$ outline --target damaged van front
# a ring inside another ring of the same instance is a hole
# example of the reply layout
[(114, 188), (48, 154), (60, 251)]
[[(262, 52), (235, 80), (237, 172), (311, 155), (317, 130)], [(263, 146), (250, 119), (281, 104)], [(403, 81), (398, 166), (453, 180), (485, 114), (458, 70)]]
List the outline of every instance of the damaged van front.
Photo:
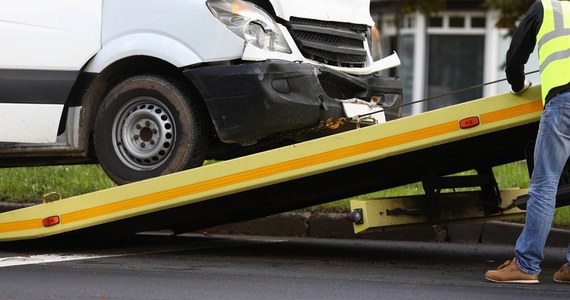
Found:
[(303, 1), (299, 0), (244, 1), (240, 0), (208, 0), (207, 4), (213, 16), (243, 41), (244, 49), (242, 59), (232, 60), (226, 63), (186, 69), (184, 73), (197, 87), (206, 104), (219, 138), (222, 142), (249, 145), (278, 132), (297, 132), (294, 139), (301, 140), (315, 137), (316, 128), (322, 128), (321, 134), (329, 134), (363, 125), (382, 122), (400, 117), (401, 84), (396, 78), (385, 76), (381, 72), (400, 65), (396, 53), (381, 59), (379, 35), (370, 16), (368, 0)]

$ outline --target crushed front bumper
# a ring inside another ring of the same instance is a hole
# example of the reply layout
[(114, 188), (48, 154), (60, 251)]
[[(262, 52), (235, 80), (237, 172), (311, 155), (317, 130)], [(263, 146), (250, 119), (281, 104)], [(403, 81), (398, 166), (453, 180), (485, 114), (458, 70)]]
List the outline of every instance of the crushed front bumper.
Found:
[(336, 120), (346, 117), (342, 100), (357, 98), (367, 101), (373, 97), (382, 97), (380, 104), (384, 107), (387, 120), (399, 117), (402, 91), (400, 81), (375, 74), (364, 76), (352, 76), (327, 67), (281, 61), (264, 61), (233, 65), (207, 66), (185, 69), (184, 73), (195, 85), (206, 103), (209, 112), (219, 138), (222, 142), (246, 144), (279, 132), (293, 131), (312, 127), (331, 119)]

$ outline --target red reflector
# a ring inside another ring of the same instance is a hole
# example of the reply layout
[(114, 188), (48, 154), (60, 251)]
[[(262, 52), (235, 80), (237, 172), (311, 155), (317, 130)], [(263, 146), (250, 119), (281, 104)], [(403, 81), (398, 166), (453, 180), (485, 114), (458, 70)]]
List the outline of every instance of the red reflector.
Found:
[(60, 223), (60, 217), (58, 216), (51, 216), (43, 219), (42, 222), (44, 227), (49, 227), (57, 225)]
[(466, 129), (478, 126), (480, 124), (479, 119), (478, 117), (468, 117), (470, 118), (466, 118), (459, 121), (460, 128), (462, 129)]

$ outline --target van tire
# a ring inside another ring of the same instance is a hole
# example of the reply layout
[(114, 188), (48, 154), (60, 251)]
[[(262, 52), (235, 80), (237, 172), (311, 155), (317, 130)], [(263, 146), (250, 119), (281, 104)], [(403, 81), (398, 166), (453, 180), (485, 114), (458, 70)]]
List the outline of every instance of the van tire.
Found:
[(137, 75), (124, 80), (111, 89), (102, 102), (95, 121), (94, 138), (95, 154), (105, 173), (117, 184), (124, 184), (180, 171), (202, 165), (207, 151), (208, 139), (205, 115), (196, 101), (196, 96), (175, 81), (166, 77), (153, 75)]

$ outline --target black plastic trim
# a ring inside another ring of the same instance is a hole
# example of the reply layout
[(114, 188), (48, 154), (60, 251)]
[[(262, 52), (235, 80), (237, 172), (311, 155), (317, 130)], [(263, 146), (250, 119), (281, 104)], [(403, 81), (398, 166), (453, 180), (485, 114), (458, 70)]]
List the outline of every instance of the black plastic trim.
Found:
[(196, 85), (207, 106), (220, 140), (227, 143), (243, 143), (252, 142), (271, 134), (314, 126), (323, 118), (322, 113), (338, 117), (342, 115), (342, 107), (339, 102), (333, 101), (328, 97), (320, 85), (317, 76), (318, 70), (311, 65), (300, 64), (280, 61), (281, 62), (263, 62), (224, 66), (211, 66), (185, 70), (184, 74)]
[(0, 69), (0, 103), (15, 103), (38, 104), (65, 104), (68, 98), (70, 92), (79, 74), (79, 71), (63, 71), (41, 70)]

